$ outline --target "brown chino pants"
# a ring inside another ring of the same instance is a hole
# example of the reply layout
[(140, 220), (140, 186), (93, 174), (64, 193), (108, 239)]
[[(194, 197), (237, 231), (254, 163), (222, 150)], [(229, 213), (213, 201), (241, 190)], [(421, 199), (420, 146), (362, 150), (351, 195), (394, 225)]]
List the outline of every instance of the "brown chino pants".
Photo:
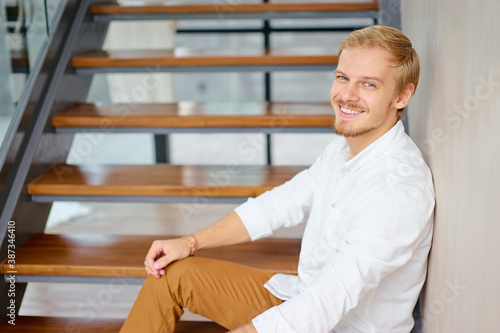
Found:
[(165, 275), (159, 278), (148, 276), (120, 332), (124, 333), (131, 332), (164, 332), (171, 333), (175, 331), (175, 326), (183, 312), (183, 308), (187, 308), (192, 312), (208, 318), (222, 326), (230, 330), (250, 322), (253, 318), (270, 308), (283, 302), (263, 287), (264, 283), (271, 277), (273, 273), (228, 262), (213, 259), (196, 257), (190, 257), (170, 264), (167, 268)]

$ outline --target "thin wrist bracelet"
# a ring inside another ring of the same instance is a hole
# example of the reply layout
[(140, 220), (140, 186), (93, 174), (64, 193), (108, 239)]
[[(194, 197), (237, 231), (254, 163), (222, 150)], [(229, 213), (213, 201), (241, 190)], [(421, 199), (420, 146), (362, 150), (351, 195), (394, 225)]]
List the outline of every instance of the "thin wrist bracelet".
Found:
[(194, 255), (198, 249), (198, 242), (196, 236), (192, 235), (194, 234), (189, 234), (186, 238), (190, 244), (191, 245), (190, 256), (194, 256)]

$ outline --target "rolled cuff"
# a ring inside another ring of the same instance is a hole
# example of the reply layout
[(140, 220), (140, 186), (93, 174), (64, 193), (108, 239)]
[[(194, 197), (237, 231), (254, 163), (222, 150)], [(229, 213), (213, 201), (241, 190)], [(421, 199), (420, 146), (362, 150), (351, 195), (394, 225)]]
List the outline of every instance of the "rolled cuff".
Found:
[(281, 314), (277, 305), (266, 311), (252, 320), (254, 326), (258, 333), (291, 333), (296, 332), (293, 327), (288, 324)]
[(234, 210), (238, 216), (239, 216), (251, 238), (252, 241), (262, 238), (270, 236), (274, 233), (265, 215), (260, 208), (256, 203), (256, 199), (250, 198), (248, 201), (239, 206)]

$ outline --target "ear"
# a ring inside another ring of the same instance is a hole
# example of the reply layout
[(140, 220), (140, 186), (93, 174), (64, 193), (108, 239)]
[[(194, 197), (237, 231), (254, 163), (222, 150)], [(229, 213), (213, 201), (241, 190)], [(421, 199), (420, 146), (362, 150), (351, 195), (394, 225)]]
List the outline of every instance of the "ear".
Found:
[(397, 96), (397, 99), (394, 104), (394, 107), (399, 110), (404, 108), (408, 105), (415, 90), (415, 87), (413, 83), (409, 83), (405, 89)]

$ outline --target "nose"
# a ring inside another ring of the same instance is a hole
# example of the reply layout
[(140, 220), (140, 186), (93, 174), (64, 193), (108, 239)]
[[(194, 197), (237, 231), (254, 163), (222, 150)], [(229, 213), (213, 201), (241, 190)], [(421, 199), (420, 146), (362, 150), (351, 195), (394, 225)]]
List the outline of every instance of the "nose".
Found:
[(345, 102), (354, 102), (359, 100), (359, 97), (356, 86), (352, 83), (350, 82), (346, 82), (348, 83), (345, 83), (342, 90), (339, 95), (340, 98)]

